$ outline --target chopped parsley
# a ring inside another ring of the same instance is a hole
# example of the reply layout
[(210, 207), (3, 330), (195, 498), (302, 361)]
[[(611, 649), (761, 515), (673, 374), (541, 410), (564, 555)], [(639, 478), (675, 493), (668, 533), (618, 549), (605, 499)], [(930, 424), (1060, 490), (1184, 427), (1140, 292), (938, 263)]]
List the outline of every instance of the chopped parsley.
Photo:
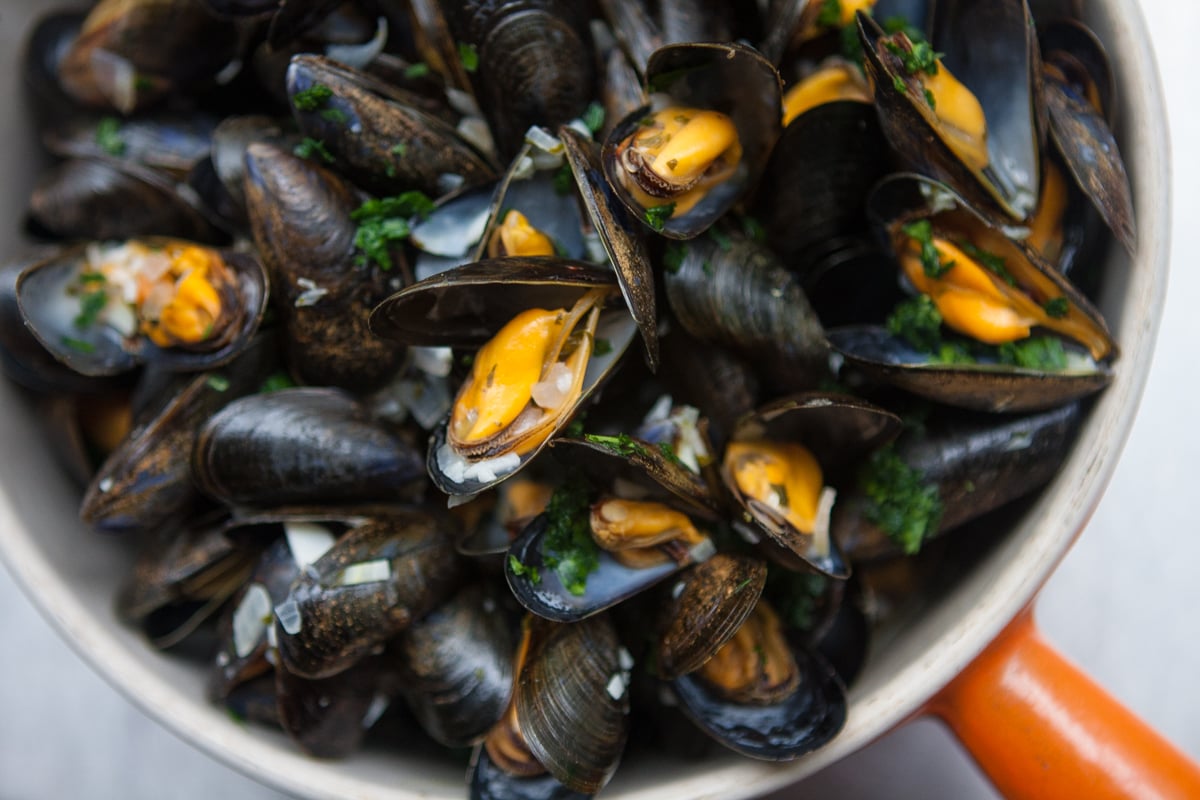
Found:
[(767, 238), (765, 229), (759, 221), (754, 217), (749, 215), (742, 216), (742, 229), (747, 238), (758, 243), (765, 243)]
[(574, 185), (574, 178), (573, 173), (569, 164), (565, 163), (555, 173), (553, 179), (553, 186), (556, 193), (560, 196), (565, 196), (570, 194)]
[(230, 386), (229, 378), (219, 373), (216, 373), (209, 376), (206, 381), (208, 387), (217, 392), (224, 392), (228, 390)]
[(106, 276), (100, 272), (84, 272), (79, 277), (79, 282), (86, 284), (105, 284), (107, 280)]
[(478, 69), (479, 61), (479, 57), (477, 47), (473, 44), (458, 42), (458, 51), (459, 57), (464, 69), (469, 73), (473, 73)]
[(986, 269), (999, 277), (1010, 286), (1016, 286), (1016, 281), (1008, 270), (1004, 259), (996, 254), (983, 250), (966, 241), (962, 241), (957, 244), (965, 253)]
[(840, 0), (823, 0), (817, 18), (817, 24), (822, 27), (831, 28), (837, 27), (841, 24), (842, 12), (841, 4)]
[(1067, 366), (1067, 356), (1061, 340), (1055, 337), (1039, 336), (1002, 344), (997, 349), (1000, 363), (1027, 369), (1048, 372), (1063, 371)]
[(900, 59), (907, 74), (916, 75), (923, 73), (930, 75), (936, 75), (938, 71), (938, 63), (943, 54), (935, 51), (927, 41), (909, 42), (909, 48), (897, 41), (890, 41), (885, 44), (888, 51)]
[(658, 449), (667, 460), (676, 466), (686, 471), (691, 472), (691, 468), (684, 462), (680, 459), (671, 443), (667, 441), (663, 441), (658, 444)]
[(594, 340), (592, 350), (592, 356), (596, 356), (598, 357), (607, 355), (611, 353), (613, 349), (610, 341), (603, 338), (598, 338)]
[(933, 301), (926, 295), (922, 294), (899, 303), (888, 317), (885, 324), (888, 331), (894, 335), (900, 337), (919, 350), (929, 353), (935, 353), (942, 344), (941, 327), (943, 318)]
[(400, 142), (389, 149), (390, 154), (400, 157), (404, 157), (407, 152), (407, 146), (404, 142)]
[(924, 97), (931, 110), (936, 110), (936, 98), (933, 92), (926, 87), (923, 91)]
[(543, 563), (554, 570), (563, 586), (572, 594), (578, 596), (584, 594), (588, 576), (599, 567), (599, 548), (591, 536), (589, 517), (590, 513), (587, 490), (583, 482), (573, 481), (560, 486), (553, 494), (546, 509), (547, 525), (542, 541)]
[(708, 229), (708, 236), (714, 241), (723, 252), (729, 252), (733, 245), (732, 241), (729, 235), (719, 229), (715, 226)]
[(95, 352), (95, 346), (89, 342), (76, 338), (64, 335), (61, 339), (62, 344), (67, 347), (82, 353), (89, 354)]
[(344, 124), (349, 121), (349, 117), (345, 112), (340, 109), (334, 108), (328, 108), (320, 111), (321, 118), (329, 122), (336, 124)]
[(937, 485), (925, 481), (924, 475), (901, 458), (891, 444), (874, 453), (858, 474), (858, 486), (868, 499), (865, 514), (867, 519), (876, 524), (909, 556), (919, 552), (924, 540), (936, 534), (943, 512), (943, 506)]
[(674, 274), (678, 272), (682, 265), (687, 253), (686, 247), (682, 242), (672, 241), (665, 248), (663, 256), (663, 265), (667, 272)]
[(405, 78), (411, 80), (423, 77), (430, 73), (430, 67), (425, 62), (417, 62), (406, 67), (403, 74)]
[(603, 126), (605, 118), (605, 111), (602, 105), (593, 101), (585, 110), (581, 116), (581, 120), (591, 133), (595, 134), (600, 131)]
[(407, 239), (411, 231), (408, 220), (415, 216), (425, 217), (435, 205), (423, 192), (409, 191), (397, 196), (369, 200), (351, 213), (351, 219), (358, 224), (354, 245), (361, 251), (356, 263), (361, 267), (373, 261), (383, 270), (390, 270), (393, 265), (390, 250), (393, 244)]
[(893, 76), (893, 87), (897, 92), (904, 93), (907, 91), (907, 84), (901, 76)]
[(584, 432), (584, 415), (581, 415), (569, 423), (564, 430), (564, 436), (571, 438), (579, 438), (583, 436)]
[(288, 374), (283, 372), (275, 372), (266, 378), (259, 388), (258, 393), (269, 393), (289, 388), (293, 388), (296, 384), (292, 380)]
[(293, 105), (297, 110), (309, 112), (316, 111), (322, 108), (333, 95), (332, 88), (320, 83), (316, 83), (307, 89), (297, 92), (292, 98)]
[(923, 219), (902, 226), (902, 232), (920, 244), (921, 252), (920, 258), (925, 275), (934, 280), (941, 279), (956, 263), (952, 261), (945, 262), (941, 261), (939, 253), (933, 242), (932, 224), (929, 219)]
[(1052, 318), (1060, 319), (1066, 316), (1069, 312), (1070, 304), (1066, 297), (1060, 296), (1046, 301), (1042, 307), (1046, 314)]
[(583, 437), (589, 442), (600, 445), (617, 454), (628, 457), (634, 455), (648, 456), (648, 451), (643, 443), (624, 433), (614, 436), (595, 434), (587, 434)]
[(83, 329), (87, 328), (95, 323), (99, 315), (108, 304), (108, 295), (104, 288), (85, 291), (80, 297), (80, 310), (73, 320), (75, 327)]
[(538, 568), (534, 566), (528, 566), (523, 563), (513, 554), (509, 554), (508, 559), (508, 565), (511, 572), (518, 577), (526, 577), (530, 583), (536, 585), (540, 583), (541, 577)]
[(830, 579), (818, 574), (798, 573), (780, 569), (769, 569), (764, 591), (786, 626), (801, 631), (810, 631), (818, 621), (818, 613), (821, 599), (828, 589)]
[(334, 163), (335, 159), (325, 146), (324, 141), (306, 137), (295, 147), (293, 151), (295, 155), (301, 158), (313, 160), (316, 157), (328, 164)]
[(644, 218), (646, 222), (651, 228), (657, 232), (661, 232), (674, 213), (677, 204), (672, 203), (651, 207), (644, 210)]
[(126, 153), (126, 144), (121, 136), (121, 122), (117, 117), (106, 116), (97, 124), (95, 135), (96, 144), (107, 154), (114, 157), (120, 157)]

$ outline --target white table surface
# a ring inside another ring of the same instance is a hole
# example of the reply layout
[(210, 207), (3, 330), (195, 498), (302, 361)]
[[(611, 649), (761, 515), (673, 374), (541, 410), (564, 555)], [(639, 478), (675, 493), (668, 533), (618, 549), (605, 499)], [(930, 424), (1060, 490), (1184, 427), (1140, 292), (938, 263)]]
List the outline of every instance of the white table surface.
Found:
[[(1170, 110), (1175, 172), (1172, 265), (1169, 294), (1156, 356), (1139, 417), (1107, 493), (1084, 535), (1045, 587), (1038, 615), (1047, 638), (1128, 706), (1193, 757), (1200, 758), (1200, 638), (1195, 616), (1200, 608), (1200, 528), (1190, 504), (1200, 493), (1194, 479), (1200, 448), (1200, 426), (1194, 420), (1200, 380), (1194, 373), (1200, 341), (1200, 314), (1189, 303), (1200, 302), (1200, 267), (1195, 262), (1200, 243), (1200, 93), (1195, 79), (1196, 35), (1200, 28), (1200, 4), (1149, 0), (1142, 4), (1154, 39)], [(150, 720), (91, 672), (34, 610), (4, 570), (0, 573), (0, 799), (119, 798), (126, 800), (217, 797), (227, 800), (276, 800), (282, 797), (185, 744)], [(817, 797), (864, 798), (994, 798), (995, 792), (948, 734), (935, 722), (918, 720), (803, 783), (772, 796), (772, 800)]]

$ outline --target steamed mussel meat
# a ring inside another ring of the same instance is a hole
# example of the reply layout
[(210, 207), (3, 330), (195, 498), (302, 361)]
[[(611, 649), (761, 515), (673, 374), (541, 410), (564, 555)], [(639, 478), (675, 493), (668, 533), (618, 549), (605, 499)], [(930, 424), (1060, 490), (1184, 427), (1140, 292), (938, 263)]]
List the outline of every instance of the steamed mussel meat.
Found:
[[(58, 242), (4, 271), (4, 368), (70, 423), (58, 446), (87, 488), (79, 514), (90, 528), (147, 542), (119, 613), (173, 653), (212, 649), (211, 700), (285, 732), (308, 754), (341, 758), (387, 723), (415, 746), (471, 747), (471, 796), (581, 798), (601, 791), (638, 737), (719, 745), (761, 760), (801, 758), (839, 734), (858, 668), (937, 580), (983, 552), (1061, 465), (1090, 401), (1121, 367), (1087, 267), (1112, 236), (1131, 251), (1137, 229), (1110, 119), (1112, 71), (1096, 38), (1077, 21), (1035, 20), (1025, 0), (906, 3), (907, 21), (870, 2), (770, 2), (762, 15), (721, 1), (616, 2), (559, 5), (542, 0), (382, 3), (102, 0), (91, 14), (50, 14), (23, 59), (46, 147), (60, 162), (31, 201), (29, 232)], [(178, 150), (165, 144), (174, 129), (190, 133)]]

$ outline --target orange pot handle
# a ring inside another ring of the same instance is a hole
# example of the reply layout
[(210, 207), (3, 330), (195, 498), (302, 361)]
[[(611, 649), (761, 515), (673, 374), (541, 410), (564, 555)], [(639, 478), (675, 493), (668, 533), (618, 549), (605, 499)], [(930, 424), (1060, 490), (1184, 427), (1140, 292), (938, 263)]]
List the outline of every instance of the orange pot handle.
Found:
[(933, 700), (928, 710), (946, 723), (1006, 798), (1200, 798), (1200, 767), (1116, 701), (1109, 694), (1049, 646), (1038, 633), (1031, 610), (1025, 610), (983, 654)]

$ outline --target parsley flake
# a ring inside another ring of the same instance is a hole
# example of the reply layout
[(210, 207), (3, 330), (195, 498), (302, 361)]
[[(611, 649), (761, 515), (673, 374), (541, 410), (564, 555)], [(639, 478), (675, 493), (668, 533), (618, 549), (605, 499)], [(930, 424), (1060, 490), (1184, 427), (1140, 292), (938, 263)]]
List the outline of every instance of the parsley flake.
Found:
[(295, 387), (295, 384), (287, 373), (281, 372), (275, 372), (266, 378), (258, 389), (258, 393), (262, 394), (269, 393)]
[(383, 270), (390, 270), (393, 265), (390, 250), (395, 243), (407, 239), (411, 232), (409, 221), (413, 216), (425, 217), (435, 205), (423, 192), (409, 191), (397, 196), (369, 200), (351, 213), (351, 219), (358, 224), (355, 239), (355, 247), (361, 251), (356, 262), (361, 268), (373, 261)]
[(1047, 300), (1043, 305), (1043, 310), (1051, 317), (1057, 319), (1064, 318), (1069, 312), (1070, 304), (1066, 297), (1060, 296)]
[(611, 353), (613, 349), (611, 342), (609, 340), (602, 338), (598, 338), (593, 341), (592, 356), (598, 357), (607, 355)]
[(332, 88), (320, 83), (316, 83), (307, 89), (297, 92), (292, 98), (293, 105), (297, 110), (309, 112), (316, 111), (322, 108), (333, 95)]
[(540, 583), (541, 577), (538, 568), (534, 566), (528, 566), (523, 563), (513, 554), (509, 554), (508, 559), (509, 570), (517, 577), (524, 577), (528, 579), (530, 583), (536, 585)]
[(934, 280), (941, 279), (956, 263), (952, 261), (945, 262), (941, 261), (939, 253), (933, 242), (932, 224), (927, 218), (902, 226), (901, 231), (906, 235), (919, 243), (921, 248), (921, 262), (925, 275)]
[(959, 248), (986, 269), (999, 277), (1010, 286), (1016, 286), (1016, 282), (1013, 276), (1007, 269), (1005, 260), (1000, 256), (977, 247), (969, 242), (963, 241), (958, 243)]
[(998, 356), (1002, 363), (1022, 368), (1044, 372), (1052, 372), (1065, 370), (1067, 366), (1066, 352), (1061, 340), (1051, 336), (1039, 336), (1002, 344), (998, 349)]
[(823, 0), (817, 18), (817, 22), (818, 26), (831, 28), (840, 26), (842, 17), (842, 10), (840, 0)]
[(121, 136), (121, 122), (117, 117), (106, 116), (97, 124), (95, 135), (96, 144), (107, 154), (114, 157), (120, 157), (126, 153), (126, 144)]
[(332, 164), (335, 160), (333, 155), (327, 149), (323, 141), (310, 138), (305, 138), (295, 147), (293, 151), (295, 155), (301, 158), (312, 160), (316, 157), (328, 164)]
[(406, 79), (414, 80), (425, 76), (430, 73), (430, 69), (429, 65), (423, 62), (417, 62), (406, 67), (403, 74)]
[(657, 232), (661, 232), (665, 227), (666, 223), (673, 215), (677, 204), (672, 203), (651, 207), (644, 210), (644, 218), (646, 222), (651, 228)]
[(213, 390), (222, 393), (228, 390), (230, 386), (230, 380), (225, 376), (217, 373), (209, 376), (206, 381), (207, 386)]
[(554, 570), (563, 586), (573, 595), (579, 596), (585, 594), (587, 577), (599, 567), (599, 548), (591, 536), (590, 523), (590, 511), (586, 486), (579, 482), (569, 482), (555, 490), (545, 512), (547, 524), (542, 541), (543, 560), (546, 566)]
[(936, 534), (944, 510), (937, 484), (927, 482), (922, 473), (904, 461), (891, 444), (874, 453), (859, 473), (858, 485), (867, 498), (866, 517), (881, 528), (908, 556), (919, 552), (923, 541)]
[(574, 176), (569, 164), (565, 163), (556, 171), (553, 177), (553, 186), (556, 193), (560, 196), (565, 196), (571, 193), (572, 187), (575, 185), (574, 180)]
[(469, 73), (473, 73), (477, 70), (479, 62), (479, 57), (477, 49), (475, 45), (462, 42), (458, 42), (458, 51), (459, 57), (464, 69)]
[(108, 293), (102, 288), (84, 292), (80, 298), (80, 310), (73, 320), (75, 326), (82, 329), (87, 328), (95, 323), (99, 315), (107, 305), (108, 299)]
[(584, 439), (589, 442), (600, 445), (616, 454), (628, 457), (633, 455), (648, 456), (648, 450), (644, 444), (624, 432), (616, 436), (612, 436), (596, 434), (585, 434)]
[(81, 353), (90, 354), (95, 352), (95, 346), (89, 342), (76, 338), (64, 335), (60, 338), (63, 345)]
[(581, 116), (583, 123), (593, 135), (600, 131), (603, 126), (605, 118), (605, 111), (602, 105), (593, 101), (585, 110)]
[(323, 120), (336, 124), (344, 124), (348, 122), (349, 118), (348, 114), (340, 109), (334, 108), (328, 108), (320, 111), (320, 115)]

